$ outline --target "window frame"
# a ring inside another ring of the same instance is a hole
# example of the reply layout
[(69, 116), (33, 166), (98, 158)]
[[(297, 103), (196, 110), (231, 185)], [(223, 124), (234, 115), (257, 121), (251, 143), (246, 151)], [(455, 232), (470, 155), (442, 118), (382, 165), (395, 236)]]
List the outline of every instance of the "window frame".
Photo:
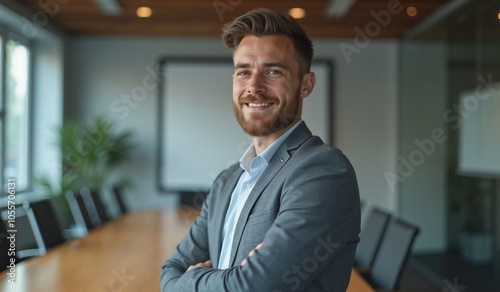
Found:
[(5, 172), (6, 139), (6, 129), (5, 118), (7, 109), (6, 94), (6, 75), (7, 71), (6, 64), (6, 60), (7, 54), (6, 49), (6, 45), (9, 40), (21, 45), (25, 46), (28, 52), (28, 60), (27, 65), (28, 71), (26, 85), (27, 83), (26, 98), (26, 120), (27, 130), (26, 137), (27, 141), (26, 150), (26, 186), (22, 189), (17, 188), (15, 193), (19, 194), (32, 192), (33, 188), (32, 180), (33, 174), (33, 150), (32, 146), (33, 136), (32, 132), (33, 128), (33, 120), (32, 116), (33, 112), (33, 104), (32, 100), (33, 96), (34, 53), (32, 43), (28, 40), (12, 32), (7, 33), (5, 29), (0, 27), (0, 77), (0, 135), (1, 139), (0, 148), (0, 197), (5, 197), (7, 194), (5, 187), (6, 183), (4, 176)]
[(0, 28), (0, 138), (1, 136), (0, 143), (0, 195), (5, 197), (6, 193), (4, 191), (4, 184), (3, 180), (4, 176), (4, 172), (5, 142), (4, 136), (5, 130), (4, 116), (5, 116), (4, 110), (5, 110), (4, 106), (5, 86), (5, 74), (6, 70), (5, 61), (6, 55), (5, 51), (6, 35), (3, 29)]

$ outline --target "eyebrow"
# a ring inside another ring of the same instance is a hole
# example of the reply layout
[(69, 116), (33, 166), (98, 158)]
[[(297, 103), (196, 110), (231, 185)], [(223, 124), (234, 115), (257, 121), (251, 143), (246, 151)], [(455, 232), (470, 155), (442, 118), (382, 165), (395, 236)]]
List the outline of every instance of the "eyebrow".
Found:
[[(289, 71), (289, 68), (284, 63), (278, 62), (267, 62), (263, 64), (265, 68), (276, 67), (281, 68), (285, 70)], [(247, 63), (239, 63), (234, 66), (234, 69), (249, 68), (251, 64)]]
[(234, 68), (235, 69), (245, 68), (249, 68), (250, 66), (250, 64), (248, 63), (239, 63), (235, 65)]
[(265, 66), (263, 66), (267, 68), (272, 67), (277, 67), (287, 71), (289, 70), (288, 66), (286, 66), (286, 64), (278, 62), (268, 62), (270, 63), (265, 63)]

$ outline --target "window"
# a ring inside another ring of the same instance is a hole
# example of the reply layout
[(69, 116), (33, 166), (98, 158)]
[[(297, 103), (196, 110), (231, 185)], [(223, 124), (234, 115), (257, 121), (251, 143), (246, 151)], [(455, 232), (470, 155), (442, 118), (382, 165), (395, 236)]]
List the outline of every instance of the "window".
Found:
[(13, 39), (8, 36), (0, 36), (0, 63), (2, 70), (0, 86), (0, 106), (1, 155), (0, 179), (2, 187), (2, 193), (6, 192), (7, 181), (10, 179), (16, 179), (16, 188), (18, 192), (28, 189), (30, 185), (30, 175), (29, 126), (29, 96), (30, 55), (30, 50), (28, 46)]

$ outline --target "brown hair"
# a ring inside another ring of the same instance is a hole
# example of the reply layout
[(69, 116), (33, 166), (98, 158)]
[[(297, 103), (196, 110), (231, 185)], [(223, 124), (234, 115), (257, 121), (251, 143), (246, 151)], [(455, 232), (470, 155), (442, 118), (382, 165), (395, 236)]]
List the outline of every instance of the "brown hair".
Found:
[(257, 8), (240, 16), (231, 22), (226, 24), (223, 28), (222, 38), (226, 46), (233, 50), (236, 50), (242, 39), (248, 35), (262, 36), (269, 35), (286, 35), (292, 40), (298, 61), (299, 65), (299, 73), (302, 75), (310, 71), (313, 53), (313, 47), (312, 42), (307, 35), (304, 29), (290, 16), (284, 16), (270, 9), (264, 8)]

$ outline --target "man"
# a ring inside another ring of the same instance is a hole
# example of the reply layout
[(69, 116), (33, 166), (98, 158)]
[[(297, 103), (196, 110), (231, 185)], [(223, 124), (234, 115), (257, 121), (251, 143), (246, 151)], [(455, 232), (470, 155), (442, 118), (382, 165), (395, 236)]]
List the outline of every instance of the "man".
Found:
[(233, 108), (239, 124), (253, 139), (253, 143), (237, 164), (222, 172), (215, 181), (198, 217), (190, 231), (161, 270), (161, 291), (259, 291), (345, 291), (349, 281), (353, 259), (358, 239), (360, 215), (358, 189), (354, 171), (347, 159), (340, 151), (322, 142), (320, 138), (313, 136), (301, 118), (302, 102), (313, 90), (316, 76), (310, 70), (313, 51), (311, 42), (303, 30), (294, 20), (267, 9), (257, 9), (241, 16), (224, 27), (223, 36), (226, 45), (233, 50), (234, 69), (233, 80)]

